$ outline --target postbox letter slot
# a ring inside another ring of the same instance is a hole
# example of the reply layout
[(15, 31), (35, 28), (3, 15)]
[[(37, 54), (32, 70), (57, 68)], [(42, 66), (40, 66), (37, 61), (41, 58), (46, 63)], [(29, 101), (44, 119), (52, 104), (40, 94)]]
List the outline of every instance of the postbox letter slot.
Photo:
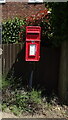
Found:
[(33, 39), (38, 39), (39, 35), (39, 33), (27, 33), (27, 39), (30, 39), (28, 40)]

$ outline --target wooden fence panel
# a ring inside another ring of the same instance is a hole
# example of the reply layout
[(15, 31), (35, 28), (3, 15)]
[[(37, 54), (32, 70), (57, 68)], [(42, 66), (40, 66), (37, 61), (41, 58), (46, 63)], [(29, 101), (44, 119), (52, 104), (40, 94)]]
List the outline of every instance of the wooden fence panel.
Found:
[[(3, 44), (2, 47), (3, 51), (2, 58), (2, 74), (4, 75), (8, 75), (7, 77), (9, 76), (13, 78), (16, 78), (17, 82), (22, 82), (21, 86), (24, 82), (25, 85), (28, 85), (32, 70), (33, 69), (34, 69), (33, 76), (33, 86), (38, 87), (38, 86), (42, 88), (44, 85), (44, 87), (48, 92), (54, 89), (57, 90), (58, 88), (59, 71), (60, 57), (60, 48), (53, 48), (45, 47), (41, 45), (40, 55), (41, 57), (40, 56), (40, 60), (39, 62), (35, 62), (34, 67), (35, 68), (33, 68), (33, 64), (30, 62), (26, 62), (25, 59), (25, 45), (21, 44)], [(9, 72), (11, 74), (6, 74)]]
[(3, 44), (2, 47), (3, 51), (2, 58), (2, 74), (5, 75), (8, 73), (12, 66), (14, 64), (18, 53), (22, 50), (23, 44)]

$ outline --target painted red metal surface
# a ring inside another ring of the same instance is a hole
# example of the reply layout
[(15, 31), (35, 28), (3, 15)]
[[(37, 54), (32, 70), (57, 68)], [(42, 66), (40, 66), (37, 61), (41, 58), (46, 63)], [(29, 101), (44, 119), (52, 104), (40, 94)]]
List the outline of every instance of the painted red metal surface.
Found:
[(25, 60), (28, 61), (39, 61), (40, 57), (40, 47), (41, 33), (41, 27), (39, 26), (27, 26), (26, 29), (26, 51)]

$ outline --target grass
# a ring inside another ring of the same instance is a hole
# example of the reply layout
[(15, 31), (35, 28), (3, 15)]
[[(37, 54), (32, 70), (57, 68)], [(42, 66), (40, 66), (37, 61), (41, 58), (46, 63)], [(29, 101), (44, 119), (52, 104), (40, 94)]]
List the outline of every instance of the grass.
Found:
[[(38, 106), (42, 105), (41, 92), (42, 91), (39, 91), (32, 89), (32, 91), (26, 91), (24, 88), (23, 90), (19, 90), (11, 91), (10, 94), (8, 89), (6, 93), (6, 90), (3, 95), (3, 99), (2, 110), (5, 111), (7, 107), (8, 108), (10, 108), (8, 109), (12, 111), (10, 112), (12, 112), (16, 115), (18, 116), (20, 114), (24, 112), (27, 112), (31, 114), (35, 112), (37, 110), (41, 108)], [(6, 86), (10, 85), (8, 83), (5, 84), (5, 81), (4, 82), (5, 85), (2, 87), (4, 87), (5, 90)], [(5, 95), (6, 97), (7, 98), (4, 97)]]
[[(24, 113), (27, 113), (33, 115), (37, 113), (40, 114), (40, 112), (44, 114), (46, 113), (46, 111), (51, 111), (49, 110), (53, 111), (53, 112), (57, 110), (58, 111), (61, 109), (62, 109), (62, 107), (60, 105), (59, 99), (58, 98), (54, 93), (49, 97), (45, 96), (47, 97), (43, 96), (42, 98), (42, 92), (41, 90), (37, 90), (33, 89), (30, 91), (29, 91), (23, 87), (22, 89), (18, 89), (17, 85), (16, 87), (15, 85), (15, 88), (14, 87), (14, 83), (12, 87), (14, 88), (14, 89), (11, 89), (11, 82), (10, 84), (9, 80), (6, 79), (6, 81), (3, 77), (2, 82), (2, 86), (3, 96), (2, 111), (7, 111), (9, 108), (9, 112), (10, 110), (14, 115), (18, 116)], [(64, 116), (64, 113), (65, 115), (64, 110), (61, 110), (61, 111)], [(53, 110), (54, 107), (54, 111)], [(44, 110), (44, 113), (43, 112)]]

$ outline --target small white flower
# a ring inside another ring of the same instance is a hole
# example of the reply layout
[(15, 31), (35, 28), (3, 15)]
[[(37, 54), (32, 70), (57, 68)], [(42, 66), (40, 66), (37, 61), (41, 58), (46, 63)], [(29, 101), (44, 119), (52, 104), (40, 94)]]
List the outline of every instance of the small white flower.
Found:
[(46, 13), (51, 14), (51, 12), (49, 11)]

